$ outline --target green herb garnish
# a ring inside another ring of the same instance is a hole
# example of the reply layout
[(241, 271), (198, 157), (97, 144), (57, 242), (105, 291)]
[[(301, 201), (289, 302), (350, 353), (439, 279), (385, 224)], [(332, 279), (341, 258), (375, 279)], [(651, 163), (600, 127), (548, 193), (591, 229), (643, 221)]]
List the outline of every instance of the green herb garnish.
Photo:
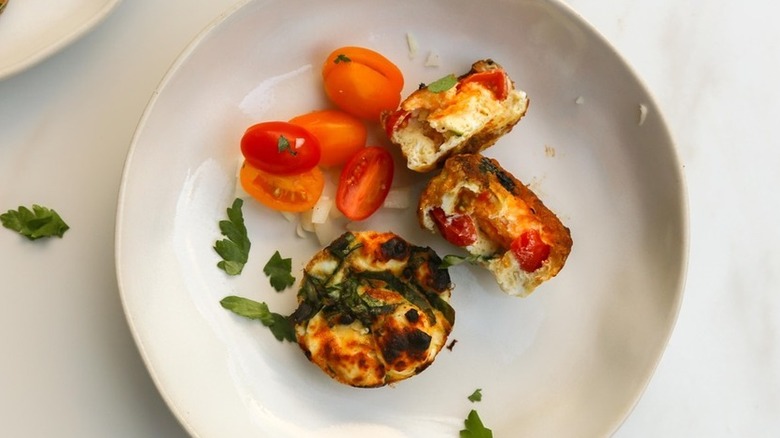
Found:
[(248, 237), (241, 209), (244, 201), (240, 198), (236, 198), (231, 207), (227, 209), (228, 220), (223, 220), (219, 222), (219, 227), (221, 232), (226, 238), (216, 242), (214, 246), (215, 251), (221, 256), (223, 260), (217, 263), (218, 267), (223, 270), (229, 275), (237, 275), (241, 273), (247, 261), (251, 244)]
[(471, 402), (478, 402), (482, 400), (482, 398), (481, 387), (480, 389), (476, 389), (468, 398)]
[(449, 74), (429, 84), (427, 87), (428, 90), (434, 93), (438, 93), (446, 91), (450, 89), (456, 85), (458, 81), (454, 74)]
[(482, 255), (475, 255), (463, 256), (453, 255), (449, 255), (445, 255), (442, 260), (441, 268), (447, 268), (458, 265), (465, 262), (471, 264), (475, 264), (488, 258)]
[(298, 153), (292, 148), (290, 143), (288, 139), (281, 134), (277, 142), (277, 149), (280, 154), (287, 151), (294, 156)]
[(291, 258), (282, 259), (278, 249), (272, 256), (263, 268), (263, 272), (269, 277), (270, 283), (275, 290), (279, 292), (293, 285), (296, 279), (291, 275), (292, 267)]
[(341, 62), (351, 62), (351, 59), (345, 55), (344, 54), (340, 54), (335, 58), (334, 63), (336, 63), (337, 64)]
[(0, 216), (0, 220), (3, 226), (17, 232), (30, 240), (56, 236), (61, 238), (69, 227), (54, 210), (38, 205), (34, 204), (31, 210), (21, 205), (17, 210), (9, 210)]
[(222, 307), (238, 315), (246, 318), (260, 321), (262, 324), (268, 327), (277, 340), (284, 341), (295, 342), (296, 338), (293, 324), (286, 316), (276, 313), (270, 311), (266, 303), (254, 301), (246, 298), (235, 296), (230, 296), (223, 298), (220, 302)]
[(485, 427), (480, 418), (476, 410), (471, 410), (466, 420), (464, 421), (465, 429), (460, 431), (460, 438), (493, 438), (492, 430)]

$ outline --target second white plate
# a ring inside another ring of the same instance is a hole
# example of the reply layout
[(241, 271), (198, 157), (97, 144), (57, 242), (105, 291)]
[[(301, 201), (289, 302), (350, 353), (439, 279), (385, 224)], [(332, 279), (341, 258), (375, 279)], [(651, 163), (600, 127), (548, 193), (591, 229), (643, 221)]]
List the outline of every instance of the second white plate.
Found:
[(55, 1), (39, 0), (10, 0), (5, 10), (0, 17), (0, 79), (19, 73), (60, 50), (77, 39), (103, 20), (120, 2), (120, 0), (59, 0)]

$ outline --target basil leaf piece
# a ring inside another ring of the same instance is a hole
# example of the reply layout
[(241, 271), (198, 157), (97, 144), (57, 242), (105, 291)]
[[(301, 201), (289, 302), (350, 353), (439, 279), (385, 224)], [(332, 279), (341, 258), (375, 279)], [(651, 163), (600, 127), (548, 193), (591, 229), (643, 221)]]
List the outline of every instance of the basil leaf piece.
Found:
[(481, 388), (477, 388), (469, 397), (468, 395), (468, 400), (472, 402), (478, 402), (482, 400)]
[(464, 421), (465, 429), (460, 431), (460, 438), (493, 438), (492, 430), (485, 427), (480, 418), (476, 410), (471, 410), (466, 420)]
[(296, 339), (294, 327), (290, 319), (281, 314), (275, 313), (270, 311), (266, 303), (262, 302), (258, 302), (250, 299), (236, 296), (230, 296), (223, 298), (220, 303), (222, 307), (238, 315), (246, 318), (260, 321), (263, 325), (267, 326), (277, 340), (284, 341), (295, 342)]
[(277, 249), (263, 268), (263, 272), (268, 276), (272, 287), (278, 292), (280, 292), (294, 284), (295, 278), (291, 275), (292, 267), (291, 258), (283, 259)]
[(5, 228), (15, 231), (31, 240), (56, 236), (61, 238), (70, 227), (66, 224), (56, 211), (36, 204), (34, 204), (31, 210), (23, 206), (19, 206), (18, 210), (9, 210), (0, 216), (0, 220)]
[(465, 262), (470, 264), (474, 264), (480, 261), (488, 259), (488, 257), (480, 255), (459, 256), (450, 254), (451, 255), (445, 255), (442, 259), (442, 263), (440, 268), (447, 268), (458, 265)]
[(227, 209), (228, 220), (223, 220), (219, 222), (219, 226), (221, 233), (227, 238), (215, 242), (214, 248), (223, 260), (217, 263), (218, 267), (223, 270), (229, 275), (240, 275), (244, 266), (248, 260), (248, 256), (251, 245), (244, 222), (242, 211), (243, 199), (236, 198), (231, 207)]
[(458, 81), (454, 74), (449, 74), (429, 84), (427, 87), (428, 90), (434, 93), (440, 93), (446, 91), (450, 89), (456, 85)]

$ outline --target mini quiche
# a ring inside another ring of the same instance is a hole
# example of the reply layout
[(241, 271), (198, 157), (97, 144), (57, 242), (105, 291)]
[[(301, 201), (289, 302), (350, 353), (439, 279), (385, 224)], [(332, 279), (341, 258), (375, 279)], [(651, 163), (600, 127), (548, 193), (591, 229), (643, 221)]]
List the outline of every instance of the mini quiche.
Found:
[(418, 172), (428, 172), (438, 167), (451, 155), (462, 153), (477, 153), (491, 146), (503, 135), (509, 132), (526, 113), (529, 101), (525, 92), (517, 89), (503, 67), (491, 59), (476, 61), (469, 71), (450, 83), (442, 85), (441, 80), (420, 88), (407, 97), (396, 111), (383, 113), (382, 120), (389, 140), (400, 148), (407, 161), (408, 168)]
[(485, 267), (493, 274), (502, 290), (511, 295), (526, 296), (542, 283), (558, 274), (563, 267), (572, 247), (571, 233), (528, 187), (500, 166), (497, 161), (478, 154), (461, 154), (449, 158), (440, 173), (431, 179), (421, 194), (418, 206), (418, 219), (422, 227), (434, 232), (438, 231), (445, 239), (469, 252), (474, 263)]
[(301, 287), (298, 293), (298, 309), (291, 315), (299, 345), (308, 359), (337, 381), (356, 387), (378, 387), (414, 376), (428, 367), (445, 344), (454, 322), (455, 313), (449, 302), (452, 286), (449, 274), (438, 255), (431, 249), (413, 245), (391, 232), (346, 232), (315, 255), (305, 268)]

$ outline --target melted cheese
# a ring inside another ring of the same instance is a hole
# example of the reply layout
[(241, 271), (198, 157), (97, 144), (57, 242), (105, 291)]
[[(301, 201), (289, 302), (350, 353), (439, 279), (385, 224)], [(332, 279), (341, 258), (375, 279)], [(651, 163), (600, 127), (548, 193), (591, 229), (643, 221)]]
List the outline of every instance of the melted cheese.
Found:
[[(439, 268), (440, 260), (431, 249), (413, 246), (391, 233), (361, 232), (345, 234), (354, 237), (346, 248), (339, 239), (314, 256), (305, 269), (306, 274), (322, 282), (321, 296), (313, 301), (306, 298), (311, 289), (302, 288), (299, 294), (300, 307), (321, 305), (315, 313), (296, 323), (296, 334), (299, 344), (309, 359), (337, 381), (357, 387), (376, 387), (408, 378), (427, 368), (444, 345), (453, 322), (431, 301), (410, 301), (398, 288), (398, 284), (421, 291), (417, 297), (435, 295), (445, 303), (449, 301), (452, 286), (446, 271)], [(341, 261), (334, 253), (342, 254), (347, 254)], [(376, 278), (392, 278), (392, 280), (376, 280)], [(444, 277), (434, 279), (433, 273)]]

